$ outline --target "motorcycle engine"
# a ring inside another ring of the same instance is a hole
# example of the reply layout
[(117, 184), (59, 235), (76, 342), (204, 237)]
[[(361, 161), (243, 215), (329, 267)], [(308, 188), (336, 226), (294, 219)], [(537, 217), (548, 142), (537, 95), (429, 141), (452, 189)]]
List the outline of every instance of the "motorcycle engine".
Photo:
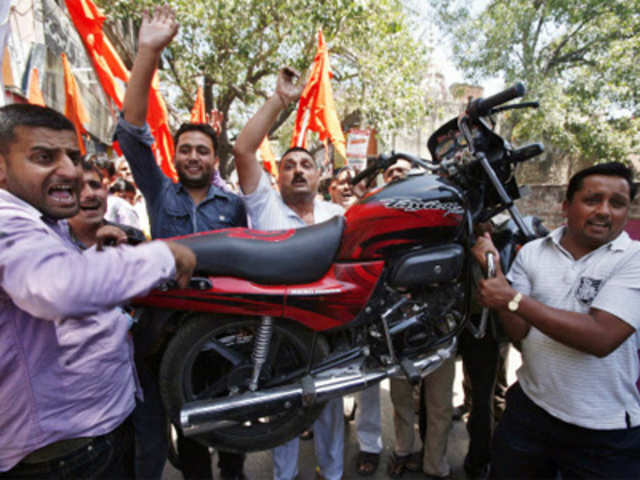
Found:
[[(382, 316), (387, 323), (395, 354), (399, 358), (413, 358), (437, 348), (449, 340), (451, 336), (457, 334), (464, 318), (464, 285), (460, 282), (449, 282), (430, 285), (403, 293), (396, 292), (392, 296), (394, 303)], [(383, 326), (377, 322), (370, 326), (370, 334), (382, 340), (378, 344), (380, 349), (386, 349)]]

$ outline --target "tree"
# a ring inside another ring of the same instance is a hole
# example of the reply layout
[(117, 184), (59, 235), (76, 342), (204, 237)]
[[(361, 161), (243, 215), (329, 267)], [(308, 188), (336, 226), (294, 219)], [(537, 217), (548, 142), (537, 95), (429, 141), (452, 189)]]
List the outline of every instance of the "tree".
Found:
[(473, 79), (501, 76), (507, 85), (522, 79), (528, 87), (527, 99), (540, 99), (541, 107), (538, 111), (513, 112), (506, 123), (507, 132), (515, 142), (542, 140), (553, 150), (563, 156), (569, 154), (589, 163), (604, 160), (620, 160), (628, 163), (633, 155), (638, 155), (640, 123), (638, 119), (640, 92), (640, 0), (491, 0), (479, 12), (473, 12), (466, 4), (444, 0), (431, 0), (441, 25), (452, 36), (457, 64)]
[[(181, 25), (179, 34), (163, 56), (162, 80), (171, 86), (176, 98), (174, 105), (181, 112), (187, 111), (193, 104), (198, 81), (204, 83), (206, 100), (224, 115), (220, 137), (219, 153), (223, 175), (230, 171), (229, 157), (233, 135), (241, 129), (247, 119), (273, 90), (277, 71), (284, 65), (290, 65), (304, 72), (312, 62), (316, 46), (317, 30), (321, 27), (329, 46), (337, 108), (342, 119), (354, 119), (383, 130), (411, 124), (425, 114), (426, 98), (420, 86), (429, 65), (428, 51), (410, 36), (411, 25), (398, 0), (327, 0), (312, 2), (304, 0), (171, 0), (171, 4), (176, 10)], [(101, 4), (111, 21), (126, 18), (138, 18), (143, 8), (160, 3), (164, 0), (101, 0)], [(276, 130), (290, 117), (293, 107), (282, 115), (272, 133), (277, 138)], [(289, 142), (290, 127), (278, 131), (283, 146)]]

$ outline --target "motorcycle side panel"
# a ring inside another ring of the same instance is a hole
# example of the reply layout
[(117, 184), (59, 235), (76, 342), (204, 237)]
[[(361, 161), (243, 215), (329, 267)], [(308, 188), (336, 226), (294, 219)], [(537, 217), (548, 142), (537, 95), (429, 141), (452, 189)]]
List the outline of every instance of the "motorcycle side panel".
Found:
[(289, 287), (285, 308), (285, 317), (293, 319), (304, 324), (313, 330), (320, 331), (343, 325), (353, 320), (367, 302), (382, 272), (384, 265), (383, 261), (362, 263), (334, 264), (326, 276), (317, 282), (311, 284)]
[(389, 275), (389, 284), (395, 287), (419, 287), (429, 284), (453, 281), (459, 277), (463, 269), (465, 256), (463, 247), (457, 244), (449, 244), (441, 246), (418, 250), (408, 254), (395, 263)]
[(462, 195), (455, 186), (436, 176), (424, 174), (410, 177), (373, 192), (345, 212), (346, 226), (338, 257), (338, 261), (356, 261), (382, 259), (394, 251), (412, 248), (416, 246), (430, 246), (453, 242), (460, 234), (465, 209), (461, 199)]
[(268, 286), (256, 284), (243, 279), (228, 277), (209, 277), (213, 288), (207, 290), (185, 289), (164, 291), (154, 290), (148, 296), (135, 299), (132, 304), (186, 311), (193, 311), (207, 313), (249, 315), (264, 315), (278, 317), (283, 315), (283, 309), (287, 286)]
[(334, 264), (320, 280), (309, 284), (270, 286), (256, 284), (245, 280), (231, 277), (209, 277), (213, 288), (206, 290), (187, 289), (163, 291), (152, 291), (148, 296), (134, 300), (132, 304), (177, 310), (221, 314), (270, 316), (289, 318), (317, 331), (327, 330), (350, 322), (366, 304), (382, 272), (384, 265), (384, 261), (342, 264)]

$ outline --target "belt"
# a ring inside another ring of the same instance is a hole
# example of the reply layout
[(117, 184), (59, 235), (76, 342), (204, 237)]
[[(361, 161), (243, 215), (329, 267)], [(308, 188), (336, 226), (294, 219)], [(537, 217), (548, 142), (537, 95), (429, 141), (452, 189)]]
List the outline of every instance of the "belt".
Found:
[(51, 461), (71, 454), (91, 444), (94, 440), (102, 438), (108, 438), (115, 437), (125, 427), (126, 421), (109, 433), (101, 436), (91, 437), (84, 437), (68, 439), (57, 441), (40, 448), (32, 452), (22, 459), (20, 463), (31, 465)]

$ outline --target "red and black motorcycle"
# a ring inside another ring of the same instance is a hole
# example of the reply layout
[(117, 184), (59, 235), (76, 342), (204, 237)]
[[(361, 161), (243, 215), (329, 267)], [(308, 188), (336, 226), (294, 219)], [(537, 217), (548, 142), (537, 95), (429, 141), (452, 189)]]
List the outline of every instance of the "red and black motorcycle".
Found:
[[(524, 237), (533, 236), (512, 202), (520, 196), (513, 170), (516, 164), (542, 153), (543, 145), (535, 144), (516, 149), (494, 132), (491, 115), (505, 109), (537, 106), (533, 103), (498, 106), (524, 94), (524, 85), (519, 84), (496, 95), (471, 102), (464, 114), (440, 127), (428, 141), (433, 163), (403, 153), (377, 157), (353, 182), (377, 173), (402, 157), (425, 170), (369, 193), (341, 217), (303, 229), (266, 232), (240, 228), (190, 235), (177, 240), (196, 251), (197, 275), (187, 289), (159, 289), (133, 303), (167, 320), (161, 324), (173, 332), (160, 366), (160, 390), (171, 420), (187, 435), (224, 450), (247, 451), (269, 449), (301, 433), (315, 420), (327, 400), (363, 389), (392, 375), (404, 375), (414, 384), (456, 352), (456, 337), (468, 323), (473, 284), (473, 263), (469, 251), (474, 239), (474, 226), (507, 209)], [(469, 325), (480, 336), (484, 325)]]

